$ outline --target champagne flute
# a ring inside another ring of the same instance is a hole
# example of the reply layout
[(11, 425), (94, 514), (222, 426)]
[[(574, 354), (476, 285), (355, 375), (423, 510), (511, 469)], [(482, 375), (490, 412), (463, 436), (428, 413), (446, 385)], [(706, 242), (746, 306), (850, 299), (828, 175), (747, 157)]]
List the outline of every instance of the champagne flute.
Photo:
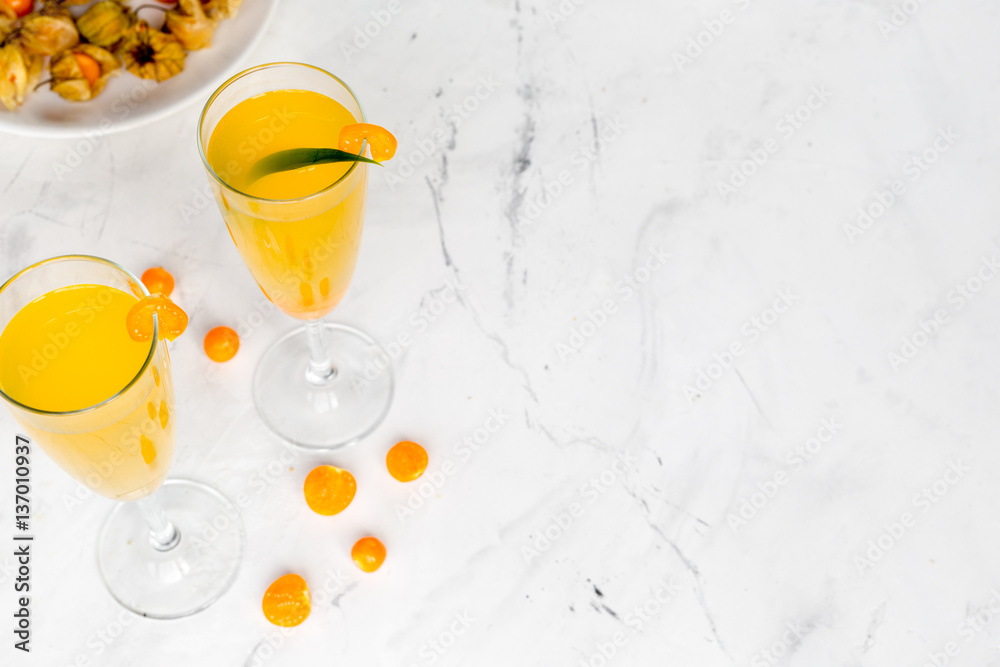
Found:
[(341, 127), (366, 121), (364, 111), (350, 88), (338, 78), (316, 67), (295, 63), (275, 63), (255, 67), (234, 76), (211, 95), (202, 113), (198, 133), (199, 151), (223, 219), (248, 269), (268, 298), (285, 313), (306, 323), (283, 337), (262, 356), (253, 379), (253, 399), (263, 421), (280, 436), (296, 445), (317, 449), (331, 449), (354, 444), (375, 429), (387, 414), (393, 394), (393, 378), (388, 356), (372, 338), (354, 328), (321, 321), (340, 302), (351, 280), (359, 250), (365, 212), (368, 164), (356, 162), (316, 165), (251, 181), (247, 175), (260, 159), (279, 151), (300, 148), (336, 148)]
[(229, 589), (237, 575), (246, 539), (237, 508), (213, 488), (196, 481), (166, 478), (174, 457), (174, 395), (168, 351), (157, 322), (151, 342), (137, 343), (129, 337), (124, 317), (133, 303), (149, 293), (139, 279), (118, 265), (100, 258), (79, 255), (50, 258), (27, 267), (0, 287), (0, 395), (23, 430), (64, 470), (102, 496), (121, 501), (105, 522), (98, 543), (98, 563), (104, 581), (113, 597), (132, 612), (152, 618), (180, 618), (205, 609)]

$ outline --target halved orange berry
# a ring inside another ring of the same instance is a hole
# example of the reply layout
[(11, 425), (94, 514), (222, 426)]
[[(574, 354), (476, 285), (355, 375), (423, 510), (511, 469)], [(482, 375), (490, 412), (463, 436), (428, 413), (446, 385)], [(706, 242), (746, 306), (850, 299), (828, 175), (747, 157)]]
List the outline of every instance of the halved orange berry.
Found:
[(151, 294), (159, 294), (163, 296), (169, 297), (173, 290), (175, 283), (173, 276), (167, 271), (161, 267), (155, 267), (147, 270), (141, 275), (141, 280)]
[(273, 624), (284, 627), (291, 627), (299, 625), (309, 616), (311, 609), (311, 599), (307, 584), (303, 578), (296, 574), (287, 574), (274, 581), (268, 588), (263, 597), (262, 607), (265, 617)]
[(428, 464), (428, 454), (422, 446), (414, 442), (408, 441), (401, 441), (391, 448), (386, 457), (386, 464), (389, 472), (397, 481), (408, 482), (416, 479), (422, 475)]
[(327, 465), (322, 465), (313, 469), (306, 477), (303, 490), (307, 504), (316, 513), (327, 516), (338, 514), (349, 506), (356, 494), (356, 481), (351, 473), (342, 469)]
[(352, 558), (359, 569), (366, 572), (374, 572), (381, 566), (385, 559), (386, 555), (386, 550), (383, 544), (376, 538), (368, 536), (361, 539), (356, 542), (352, 549)]
[(73, 56), (77, 62), (83, 76), (87, 80), (90, 85), (93, 85), (101, 75), (101, 67), (94, 58), (86, 54), (78, 52), (73, 52)]
[(129, 334), (132, 339), (139, 342), (151, 340), (154, 333), (154, 314), (159, 323), (159, 330), (162, 337), (172, 340), (184, 332), (188, 323), (188, 316), (181, 308), (164, 296), (154, 295), (141, 298), (132, 306), (127, 315), (126, 322)]
[(207, 333), (204, 340), (204, 349), (208, 357), (214, 361), (219, 362), (224, 362), (233, 358), (238, 351), (240, 342), (238, 334), (229, 327), (221, 326), (214, 328)]
[(397, 140), (390, 132), (381, 126), (365, 123), (347, 125), (342, 128), (339, 136), (338, 149), (359, 155), (363, 142), (367, 140), (371, 149), (371, 155), (374, 160), (379, 161), (389, 160), (394, 156), (397, 146)]

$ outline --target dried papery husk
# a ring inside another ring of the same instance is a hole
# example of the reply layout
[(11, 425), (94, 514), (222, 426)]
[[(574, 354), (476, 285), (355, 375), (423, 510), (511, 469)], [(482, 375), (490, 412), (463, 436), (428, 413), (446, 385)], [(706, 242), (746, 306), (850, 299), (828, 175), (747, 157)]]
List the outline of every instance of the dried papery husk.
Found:
[(175, 36), (187, 50), (195, 50), (210, 47), (214, 31), (219, 22), (215, 19), (207, 17), (199, 0), (179, 0), (178, 5), (175, 9), (168, 11), (165, 18), (165, 30)]
[(102, 47), (109, 48), (118, 42), (124, 34), (134, 23), (134, 16), (128, 9), (115, 0), (101, 0), (92, 6), (82, 15), (77, 19), (76, 24), (81, 35), (89, 42)]
[[(81, 44), (76, 47), (58, 54), (51, 59), (49, 67), (51, 78), (51, 89), (64, 98), (71, 101), (87, 101), (97, 96), (104, 88), (109, 78), (118, 74), (121, 65), (118, 60), (110, 51), (92, 44)], [(76, 56), (77, 52), (94, 60), (100, 68), (100, 76), (92, 83), (87, 80)]]
[(17, 38), (26, 53), (45, 56), (54, 54), (77, 45), (80, 40), (80, 35), (69, 11), (53, 3), (47, 3), (40, 12), (28, 15), (22, 18), (20, 27), (16, 31)]
[(30, 84), (31, 59), (17, 42), (7, 41), (0, 48), (0, 101), (7, 110), (11, 111), (15, 110), (22, 105)]
[(144, 21), (140, 20), (126, 32), (123, 38), (116, 46), (115, 52), (122, 60), (127, 70), (140, 78), (151, 79), (161, 82), (177, 74), (183, 70), (186, 53), (180, 41), (174, 36), (152, 28)]
[(32, 54), (25, 54), (27, 64), (28, 74), (28, 88), (34, 88), (39, 81), (44, 70), (46, 58), (43, 56)]
[(202, 5), (206, 14), (211, 18), (218, 20), (222, 20), (232, 18), (236, 16), (243, 0), (201, 0)]
[[(14, 31), (18, 23), (18, 19), (4, 2), (0, 0), (0, 43), (2, 43), (6, 37)], [(2, 11), (6, 6), (11, 13), (9, 14)]]

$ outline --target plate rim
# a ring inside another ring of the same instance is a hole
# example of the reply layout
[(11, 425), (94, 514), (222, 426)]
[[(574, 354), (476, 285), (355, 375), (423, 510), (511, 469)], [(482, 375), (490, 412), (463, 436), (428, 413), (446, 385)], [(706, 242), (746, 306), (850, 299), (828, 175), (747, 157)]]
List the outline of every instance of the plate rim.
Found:
[(79, 127), (32, 125), (6, 124), (0, 118), (0, 133), (30, 138), (51, 139), (61, 139), (98, 136), (104, 137), (128, 131), (140, 126), (155, 122), (180, 111), (196, 101), (197, 93), (209, 88), (214, 89), (233, 76), (231, 72), (234, 66), (239, 67), (260, 42), (275, 14), (280, 0), (255, 0), (259, 2), (271, 2), (258, 31), (246, 44), (237, 57), (204, 85), (168, 105), (144, 115), (134, 115), (117, 123), (106, 129), (99, 127)]

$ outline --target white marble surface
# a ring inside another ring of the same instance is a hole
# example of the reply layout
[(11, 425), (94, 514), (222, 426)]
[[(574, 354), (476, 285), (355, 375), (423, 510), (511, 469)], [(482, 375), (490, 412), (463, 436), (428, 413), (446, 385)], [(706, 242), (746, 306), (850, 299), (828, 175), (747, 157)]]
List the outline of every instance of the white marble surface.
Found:
[[(130, 617), (105, 593), (95, 563), (96, 532), (112, 503), (94, 496), (70, 504), (77, 485), (45, 459), (36, 464), (35, 652), (15, 656), (2, 626), (4, 665), (514, 665), (852, 665), (1000, 665), (997, 404), (1000, 281), (992, 279), (1000, 252), (998, 182), (1000, 8), (987, 0), (638, 1), (619, 3), (558, 1), (406, 2), (364, 50), (342, 49), (386, 2), (284, 2), (267, 36), (245, 65), (280, 59), (309, 61), (340, 74), (356, 88), (373, 120), (394, 129), (403, 147), (388, 172), (402, 181), (372, 180), (362, 256), (352, 288), (333, 318), (360, 326), (386, 342), (408, 334), (412, 342), (395, 360), (399, 391), (388, 420), (362, 447), (334, 456), (292, 456), (256, 419), (248, 391), (255, 360), (294, 322), (266, 310), (213, 205), (198, 208), (205, 182), (194, 145), (196, 106), (142, 129), (99, 139), (71, 174), (53, 176), (76, 143), (0, 137), (0, 268), (4, 277), (31, 261), (70, 251), (105, 255), (137, 271), (163, 263), (178, 277), (177, 299), (192, 314), (192, 330), (173, 345), (180, 435), (175, 474), (210, 481), (231, 496), (246, 493), (249, 552), (235, 588), (208, 611), (189, 619), (162, 623)], [(332, 592), (297, 631), (283, 637), (260, 615), (259, 600), (269, 581), (289, 570)], [(383, 474), (384, 450), (403, 436), (426, 443), (439, 487), (410, 517), (396, 516), (412, 491)], [(333, 520), (311, 514), (300, 498), (301, 479), (317, 461), (353, 469), (360, 483), (354, 506)], [(220, 323), (251, 328), (235, 361), (216, 366), (200, 351), (202, 333)], [(365, 531), (382, 536), (390, 557), (375, 576), (354, 570), (348, 548)], [(10, 518), (12, 455), (0, 456), (0, 517)], [(496, 411), (506, 422), (475, 451), (462, 445)], [(720, 188), (752, 154), (762, 163), (741, 187)], [(483, 81), (496, 85), (464, 117), (453, 112)], [(1, 617), (13, 610), (10, 574), (2, 571)], [(438, 299), (457, 283), (461, 301), (439, 309)], [(676, 57), (709, 29), (702, 53)], [(877, 219), (857, 225), (858, 207), (872, 207)], [(10, 441), (16, 427), (4, 414), (0, 431)]]

